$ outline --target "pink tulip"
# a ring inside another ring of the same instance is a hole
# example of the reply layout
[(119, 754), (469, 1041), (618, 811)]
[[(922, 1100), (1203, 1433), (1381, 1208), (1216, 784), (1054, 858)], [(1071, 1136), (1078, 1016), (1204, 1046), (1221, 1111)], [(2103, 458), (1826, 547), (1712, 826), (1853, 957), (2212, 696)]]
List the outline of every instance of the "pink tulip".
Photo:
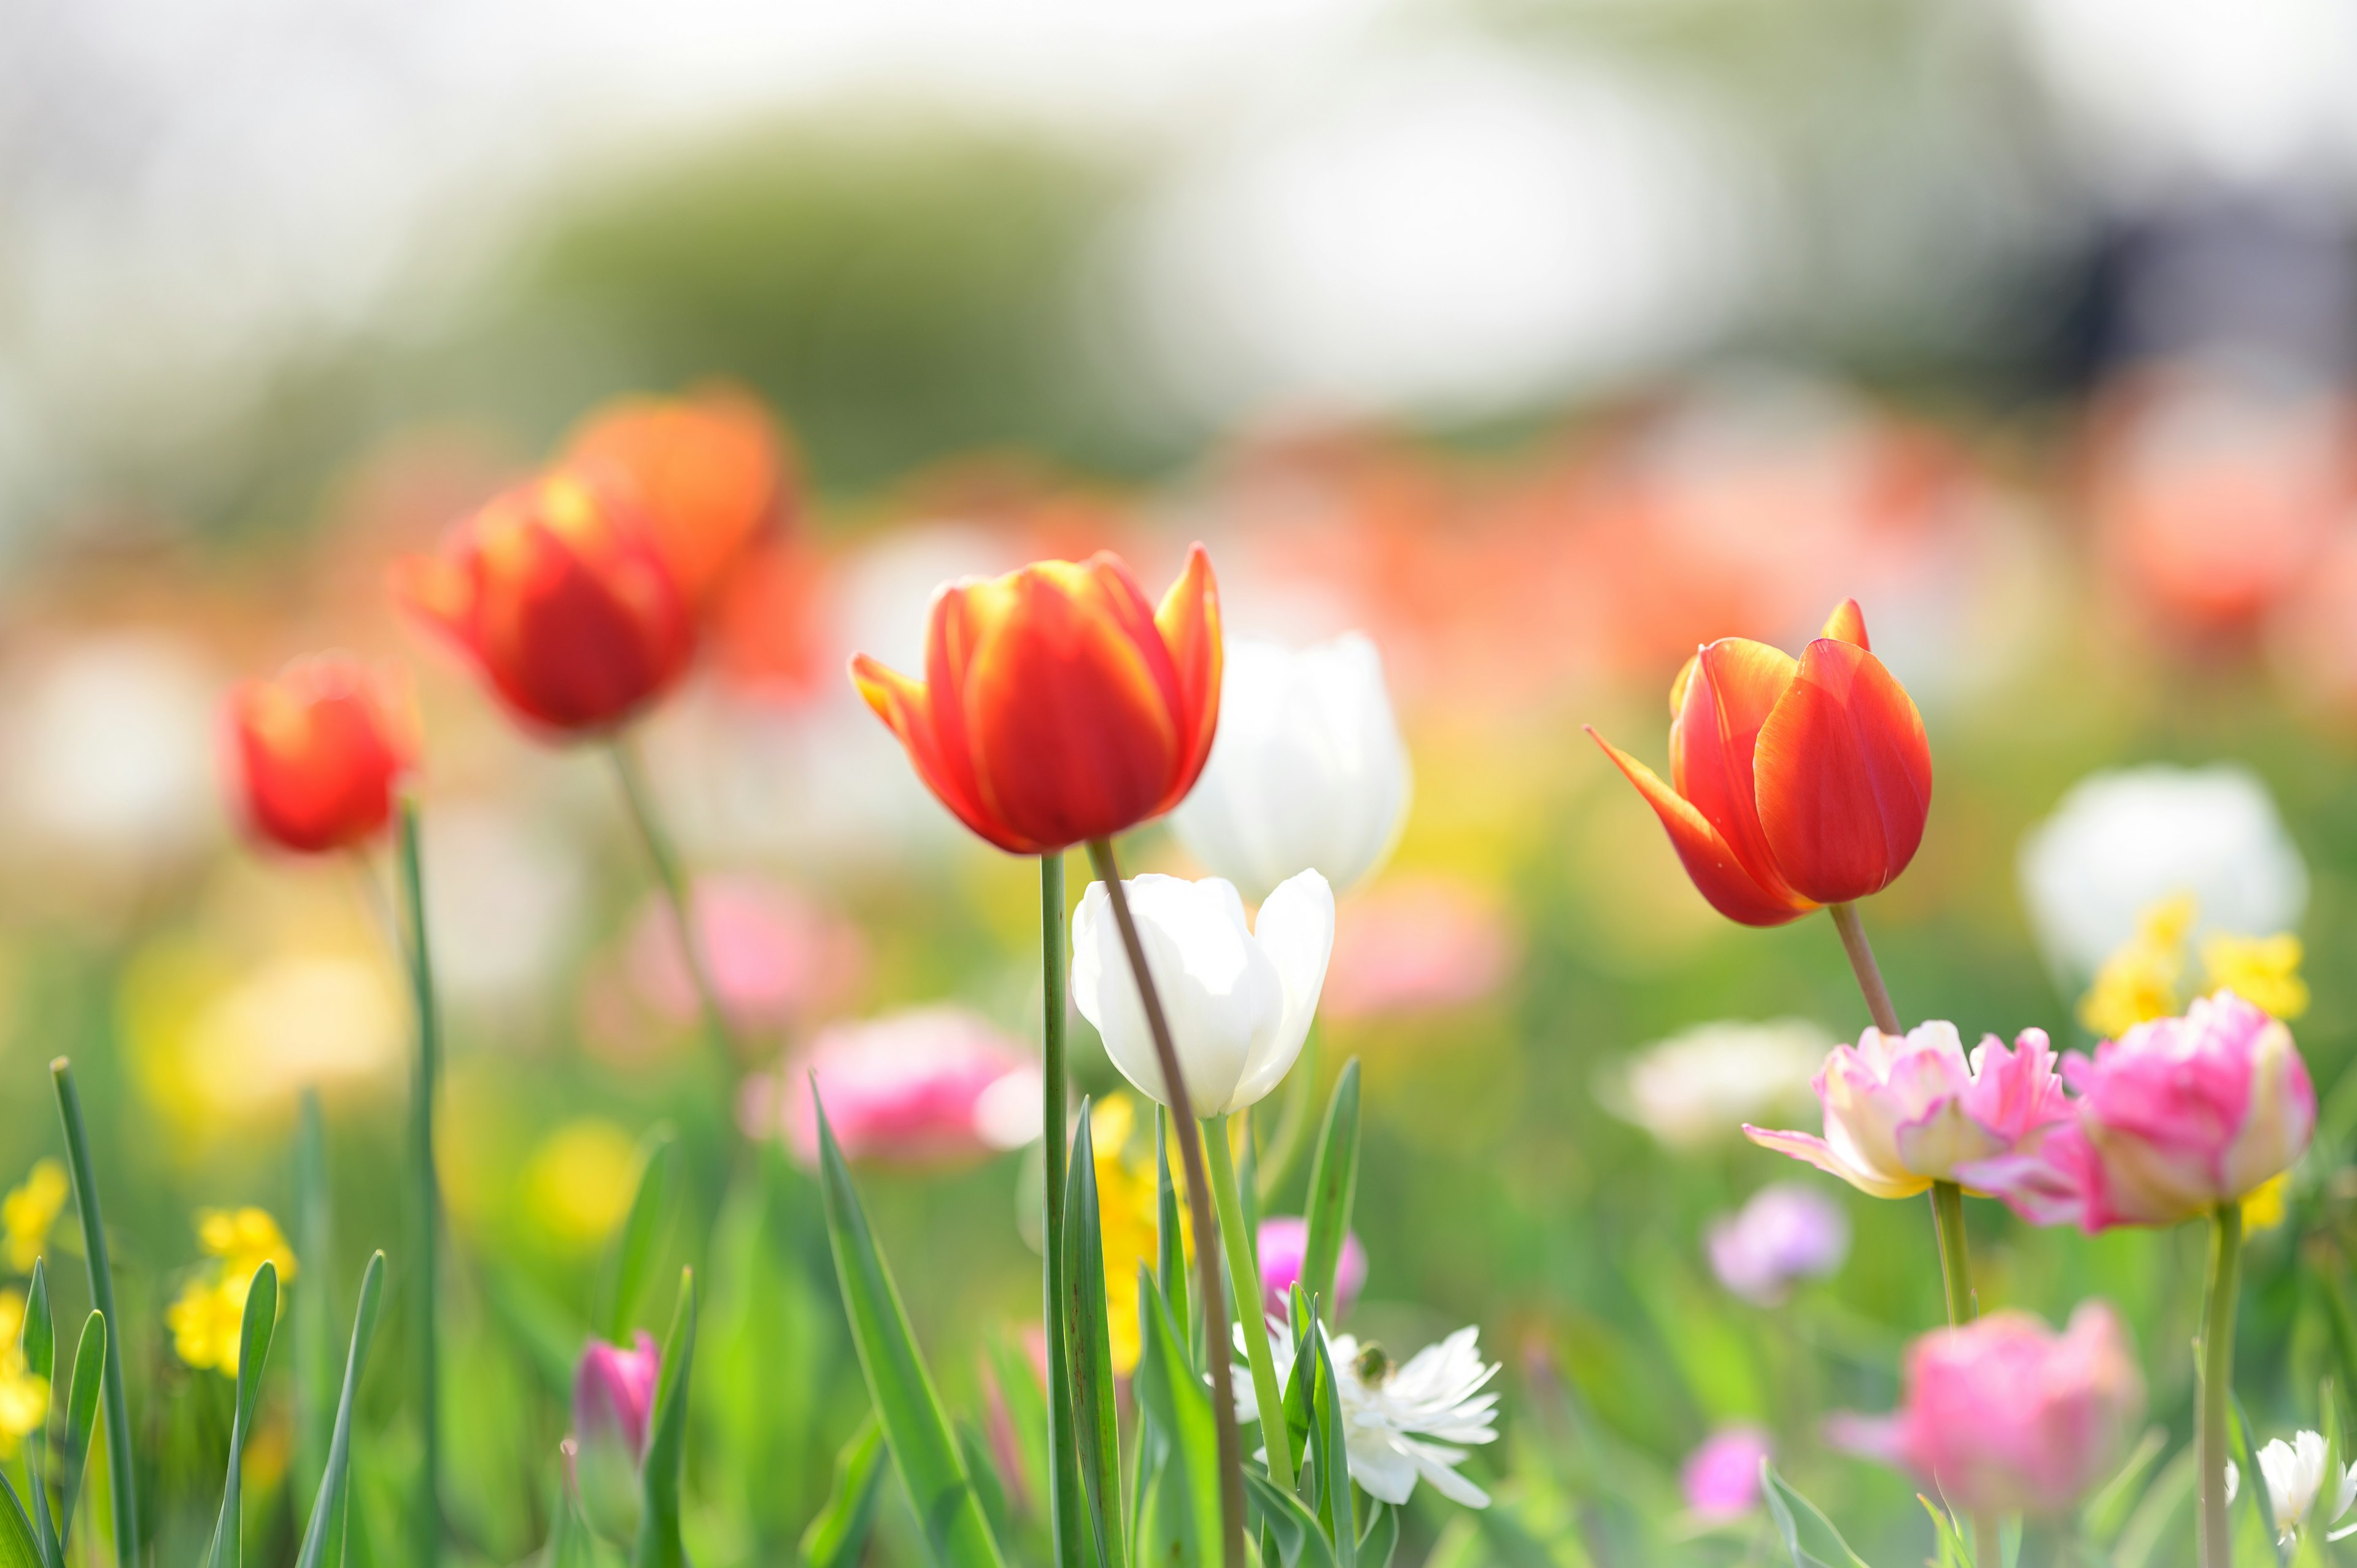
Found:
[(610, 1541), (628, 1542), (637, 1532), (641, 1502), (639, 1471), (647, 1443), (648, 1428), (661, 1370), (661, 1354), (651, 1337), (641, 1331), (629, 1348), (593, 1339), (584, 1350), (577, 1367), (574, 1394), (573, 1477), (586, 1517), (593, 1529)]
[[(1281, 1320), (1286, 1314), (1290, 1291), (1301, 1276), (1308, 1239), (1307, 1220), (1297, 1217), (1273, 1217), (1263, 1221), (1256, 1235), (1265, 1313)], [(1365, 1252), (1355, 1233), (1346, 1233), (1337, 1263), (1332, 1301), (1319, 1306), (1320, 1316), (1330, 1324), (1338, 1324), (1345, 1318), (1364, 1283), (1368, 1265)]]
[(1850, 1229), (1846, 1212), (1818, 1187), (1783, 1181), (1760, 1189), (1738, 1213), (1715, 1220), (1706, 1233), (1706, 1249), (1715, 1274), (1728, 1290), (1760, 1306), (1781, 1303), (1799, 1279), (1828, 1276), (1839, 1269), (1850, 1248)]
[(1680, 1482), (1688, 1509), (1698, 1520), (1714, 1524), (1739, 1518), (1758, 1505), (1760, 1498), (1760, 1469), (1772, 1454), (1769, 1434), (1753, 1425), (1734, 1425), (1717, 1431), (1689, 1455), (1680, 1468)]
[[(1036, 1058), (993, 1026), (961, 1008), (936, 1006), (903, 1012), (865, 1022), (834, 1026), (821, 1032), (804, 1057), (786, 1069), (782, 1097), (783, 1131), (804, 1163), (817, 1160), (817, 1121), (812, 1095), (813, 1075), (835, 1136), (847, 1158), (924, 1164), (958, 1160), (1021, 1146), (1040, 1135), (1041, 1088)], [(780, 1096), (748, 1088), (745, 1103), (756, 1135), (777, 1128), (768, 1114)]]
[(2033, 1316), (1999, 1312), (1960, 1328), (1936, 1330), (1915, 1340), (1906, 1355), (1903, 1406), (1887, 1418), (1835, 1415), (1827, 1434), (1840, 1446), (1907, 1468), (1966, 1513), (2059, 1513), (2117, 1469), (2127, 1434), (2143, 1409), (2144, 1386), (2116, 1316), (2105, 1303), (2087, 1302), (2076, 1309), (2067, 1331), (2057, 1336)]
[(2173, 1225), (2243, 1197), (2300, 1158), (2313, 1133), (2317, 1108), (2311, 1079), (2286, 1026), (2229, 991), (2194, 1002), (2183, 1016), (2150, 1020), (2100, 1046), (2093, 1060), (2073, 1052), (2063, 1064), (2075, 1116), (2036, 1148), (1975, 1166), (1964, 1174), (1966, 1184), (2003, 1197), (2022, 1216), (2038, 1223), (2075, 1222), (2091, 1234), (2118, 1225)]
[(1878, 1197), (1906, 1197), (1924, 1191), (1936, 1180), (1956, 1179), (1961, 1166), (2032, 1149), (2070, 1113), (2046, 1033), (2035, 1028), (2023, 1030), (2011, 1049), (1989, 1035), (1967, 1059), (1953, 1024), (1932, 1020), (1900, 1037), (1868, 1027), (1857, 1047), (1835, 1047), (1813, 1083), (1824, 1108), (1824, 1137), (1743, 1127), (1753, 1142), (1811, 1164)]
[[(697, 879), (690, 902), (712, 981), (732, 1019), (748, 1030), (775, 1029), (837, 1002), (856, 987), (866, 966), (866, 945), (857, 929), (787, 887), (754, 876), (716, 875)], [(654, 1010), (682, 1024), (694, 1019), (701, 1003), (679, 945), (677, 923), (667, 903), (651, 898), (630, 936), (623, 965), (631, 988)]]

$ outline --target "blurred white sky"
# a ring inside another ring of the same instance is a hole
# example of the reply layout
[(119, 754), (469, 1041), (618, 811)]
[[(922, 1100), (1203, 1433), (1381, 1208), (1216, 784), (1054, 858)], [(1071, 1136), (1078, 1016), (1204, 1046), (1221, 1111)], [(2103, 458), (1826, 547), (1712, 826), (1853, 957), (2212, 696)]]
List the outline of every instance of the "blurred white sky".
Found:
[[(1299, 397), (1422, 412), (1488, 412), (1595, 383), (1706, 344), (1735, 322), (1775, 248), (1775, 190), (1738, 126), (1628, 70), (1504, 48), (1433, 8), (1378, 0), (669, 0), (662, 6), (594, 0), (19, 0), (0, 7), (0, 532), (35, 504), (36, 480), (70, 485), (76, 453), (124, 433), (167, 451), (231, 414), (274, 360), (317, 335), (390, 331), (496, 254), (538, 199), (739, 119), (835, 95), (876, 93), (1001, 109), (1091, 138), (1126, 137), (1168, 157), (1166, 188), (1122, 240), (1131, 299), (1186, 392), (1214, 414)], [(2317, 180), (2340, 188), (2357, 161), (2357, 6), (2345, 0), (2017, 0), (2010, 13), (2097, 186), (2130, 202), (2194, 179)]]

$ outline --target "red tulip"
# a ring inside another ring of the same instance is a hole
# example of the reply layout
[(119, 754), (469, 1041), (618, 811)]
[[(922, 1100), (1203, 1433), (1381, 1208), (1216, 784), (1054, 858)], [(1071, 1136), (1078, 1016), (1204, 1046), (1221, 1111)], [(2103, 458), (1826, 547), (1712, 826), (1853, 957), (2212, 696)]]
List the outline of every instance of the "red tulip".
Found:
[(1871, 652), (1857, 602), (1844, 601), (1798, 660), (1749, 639), (1723, 639), (1701, 648), (1672, 684), (1671, 783), (1588, 730), (1658, 814), (1695, 885), (1720, 913), (1749, 926), (1779, 925), (1825, 903), (1846, 902), (1881, 890), (1906, 868), (1920, 843), (1932, 787), (1930, 755), (1920, 715), (1904, 689)]
[(1012, 854), (1043, 854), (1112, 834), (1169, 811), (1191, 789), (1209, 753), (1217, 721), (1222, 651), (1217, 591), (1207, 555), (1199, 544), (1157, 609), (1149, 604), (1122, 561), (1104, 552), (1083, 563), (1041, 561), (994, 580), (965, 579), (938, 590), (929, 614), (925, 680), (913, 681), (862, 655), (853, 660), (853, 679), (866, 701), (900, 738), (921, 779), (970, 829)]
[(756, 536), (785, 510), (791, 467), (766, 409), (748, 392), (722, 386), (677, 399), (640, 397), (618, 400), (595, 412), (570, 439), (567, 459), (584, 467), (604, 467), (624, 478), (643, 503), (657, 546), (691, 606), (705, 605)]
[(327, 655), (296, 661), (274, 679), (244, 682), (231, 693), (227, 706), (233, 767), (244, 817), (254, 832), (293, 851), (308, 854), (350, 847), (381, 832), (391, 816), (395, 781), (414, 758), (414, 732), (403, 694), (379, 672), (347, 656)]
[(437, 554), (399, 562), (394, 575), (395, 596), (464, 649), (511, 708), (526, 719), (561, 733), (596, 732), (619, 724), (666, 690), (688, 667), (695, 639), (688, 607), (640, 506), (624, 489), (587, 469), (560, 468), (499, 497), (453, 532)]

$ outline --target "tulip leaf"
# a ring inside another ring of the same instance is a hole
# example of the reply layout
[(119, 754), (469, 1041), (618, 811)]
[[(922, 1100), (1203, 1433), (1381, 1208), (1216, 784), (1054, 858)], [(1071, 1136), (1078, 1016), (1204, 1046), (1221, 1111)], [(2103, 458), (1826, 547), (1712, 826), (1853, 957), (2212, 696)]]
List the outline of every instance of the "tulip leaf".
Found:
[(1313, 1348), (1315, 1385), (1311, 1406), (1316, 1420), (1308, 1445), (1320, 1479), (1317, 1509), (1319, 1521), (1329, 1534), (1336, 1568), (1355, 1568), (1356, 1521), (1353, 1516), (1352, 1487), (1347, 1448), (1348, 1429), (1340, 1405), (1340, 1390), (1325, 1334), (1313, 1322), (1308, 1338)]
[(1360, 1568), (1388, 1568), (1398, 1543), (1400, 1530), (1399, 1520), (1400, 1509), (1395, 1505), (1376, 1502), (1372, 1505), (1367, 1528), (1359, 1538), (1355, 1549)]
[(0, 1509), (0, 1568), (45, 1568), (41, 1546), (15, 1487), (4, 1471), (0, 1471), (0, 1500), (5, 1500), (5, 1508)]
[(1100, 1568), (1125, 1568), (1125, 1552), (1122, 1531), (1119, 1439), (1104, 1280), (1101, 1215), (1088, 1102), (1083, 1100), (1068, 1173), (1063, 1233), (1065, 1300), (1062, 1305), (1079, 1468), (1085, 1497), (1085, 1515)]
[(651, 1272), (667, 1216), (676, 1159), (676, 1140), (668, 1126), (658, 1125), (647, 1134), (642, 1148), (639, 1178), (632, 1201), (609, 1261), (603, 1313), (604, 1337), (613, 1344), (629, 1345), (635, 1314)]
[(1770, 1461), (1761, 1460), (1762, 1494), (1794, 1568), (1870, 1568), (1850, 1547), (1821, 1509), (1786, 1483), (1774, 1469)]
[(1962, 1532), (1953, 1516), (1942, 1506), (1926, 1495), (1919, 1493), (1918, 1498), (1932, 1520), (1935, 1534), (1936, 1554), (1928, 1568), (1975, 1568)]
[(1156, 1107), (1156, 1154), (1157, 1200), (1157, 1252), (1156, 1280), (1177, 1322), (1189, 1325), (1193, 1319), (1189, 1298), (1189, 1283), (1186, 1263), (1182, 1211), (1169, 1159), (1169, 1114), (1166, 1107)]
[(1297, 1498), (1275, 1484), (1263, 1473), (1248, 1466), (1244, 1473), (1248, 1494), (1257, 1509), (1263, 1527), (1274, 1540), (1282, 1568), (1338, 1568), (1332, 1542), (1327, 1539), (1320, 1522)]
[(1355, 1056), (1344, 1064), (1329, 1099), (1311, 1176), (1307, 1214), (1307, 1232), (1300, 1280), (1311, 1301), (1332, 1306), (1336, 1272), (1350, 1224), (1359, 1162), (1360, 1069)]
[(324, 1286), (327, 1262), (332, 1255), (332, 1209), (323, 1114), (317, 1087), (307, 1087), (302, 1091), (293, 1164), (295, 1247), (296, 1258), (313, 1261), (312, 1283), (296, 1292), (289, 1308), (291, 1342), (294, 1448), (291, 1479), (297, 1497), (315, 1491), (324, 1466), (333, 1416), (332, 1402), (339, 1369), (334, 1358), (335, 1326), (330, 1294)]
[(2147, 1474), (2166, 1450), (2167, 1432), (2157, 1426), (2147, 1429), (2121, 1467), (2082, 1508), (2080, 1516), (2083, 1532), (2098, 1545), (2108, 1546), (2120, 1536), (2143, 1489)]
[(2244, 1479), (2239, 1499), (2250, 1520), (2255, 1521), (2256, 1533), (2264, 1539), (2279, 1568), (2286, 1568), (2289, 1561), (2289, 1551), (2268, 1519), (2267, 1487), (2255, 1460), (2250, 1425), (2240, 1398), (2230, 1391), (2230, 1450)]
[(822, 1104), (818, 1109), (822, 1183), (830, 1243), (845, 1312), (871, 1401), (935, 1562), (944, 1568), (1004, 1568), (1001, 1553), (989, 1530), (886, 1262), (873, 1235)]
[[(68, 1165), (80, 1219), (91, 1303), (111, 1326), (118, 1323), (109, 1248), (80, 1098), (69, 1059), (61, 1056), (50, 1063), (68, 1155)], [(102, 1388), (111, 1503), (117, 1551), (135, 1557), (139, 1538), (135, 1465), (119, 1334), (109, 1333), (103, 1340)]]
[(242, 1562), (242, 1456), (252, 1431), (261, 1382), (275, 1327), (278, 1293), (275, 1263), (264, 1261), (251, 1280), (242, 1319), (235, 1402), (221, 1506), (208, 1561), (209, 1568), (239, 1568)]
[(64, 1568), (62, 1547), (53, 1519), (44, 1473), (46, 1468), (45, 1433), (55, 1360), (55, 1331), (43, 1260), (36, 1257), (29, 1283), (20, 1330), (20, 1353), (28, 1375), (40, 1380), (44, 1391), (42, 1417), (24, 1437), (24, 1458), (27, 1484), (32, 1498), (32, 1522), (42, 1561), (55, 1568)]
[(298, 1555), (297, 1568), (326, 1568), (334, 1554), (330, 1544), (341, 1541), (350, 1492), (352, 1426), (357, 1391), (376, 1327), (384, 1271), (384, 1253), (373, 1252), (364, 1271), (327, 1461)]
[(1141, 1443), (1153, 1444), (1153, 1458), (1147, 1468), (1135, 1554), (1138, 1562), (1158, 1568), (1200, 1568), (1221, 1559), (1216, 1432), (1207, 1392), (1182, 1348), (1168, 1305), (1140, 1263), (1141, 1356), (1133, 1383), (1143, 1416)]
[(104, 1316), (94, 1308), (87, 1316), (78, 1342), (67, 1399), (65, 1427), (55, 1455), (54, 1480), (59, 1500), (55, 1521), (60, 1561), (70, 1539), (81, 1486), (103, 1388), (108, 1333)]
[(2156, 1559), (2163, 1542), (2179, 1536), (2179, 1517), (2189, 1511), (2197, 1493), (2198, 1456), (2195, 1444), (2189, 1443), (2163, 1467), (2141, 1498), (2123, 1530), (2110, 1559), (2115, 1568), (2147, 1568)]
[[(1297, 1281), (1288, 1296), (1289, 1325), (1295, 1349), (1294, 1361), (1286, 1383), (1286, 1426), (1297, 1473), (1297, 1494), (1307, 1500), (1314, 1497), (1314, 1455), (1310, 1435), (1314, 1426), (1313, 1401), (1317, 1376), (1318, 1355), (1312, 1341), (1316, 1337), (1315, 1317)], [(1269, 1434), (1266, 1423), (1261, 1423), (1264, 1443)]]
[(597, 1552), (594, 1539), (582, 1512), (572, 1473), (574, 1446), (570, 1439), (560, 1445), (557, 1486), (549, 1534), (540, 1559), (543, 1568), (597, 1568)]
[(993, 1380), (1012, 1432), (1017, 1471), (1017, 1483), (1026, 1498), (1044, 1499), (1048, 1482), (1047, 1424), (1046, 1396), (1028, 1354), (1009, 1342), (1006, 1335), (992, 1335), (987, 1347)]
[(684, 1457), (687, 1400), (692, 1378), (697, 1324), (697, 1294), (693, 1269), (683, 1269), (673, 1321), (662, 1348), (661, 1369), (640, 1470), (643, 1490), (641, 1516), (632, 1560), (635, 1568), (685, 1568), (687, 1560), (681, 1536), (681, 1487)]
[(882, 1430), (871, 1412), (837, 1455), (834, 1488), (826, 1503), (800, 1539), (800, 1554), (803, 1568), (857, 1568), (874, 1523), (885, 1473), (886, 1446)]
[(990, 1444), (980, 1426), (970, 1416), (961, 1416), (952, 1423), (964, 1466), (985, 1520), (1003, 1554), (1015, 1539), (1013, 1520), (1006, 1493), (991, 1452)]

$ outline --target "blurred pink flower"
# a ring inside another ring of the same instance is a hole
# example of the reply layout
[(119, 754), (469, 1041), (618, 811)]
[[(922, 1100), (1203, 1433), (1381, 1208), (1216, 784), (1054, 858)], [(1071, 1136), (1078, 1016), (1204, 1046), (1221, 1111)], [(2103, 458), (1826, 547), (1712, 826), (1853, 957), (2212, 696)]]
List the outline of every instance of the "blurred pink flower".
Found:
[(806, 1053), (786, 1067), (783, 1086), (761, 1074), (748, 1082), (739, 1108), (749, 1135), (759, 1137), (782, 1129), (791, 1149), (808, 1165), (817, 1158), (817, 1125), (812, 1093), (813, 1076), (836, 1138), (847, 1158), (908, 1163), (951, 1161), (1022, 1146), (1040, 1135), (1041, 1087), (1039, 1069), (1030, 1054), (985, 1020), (958, 1007), (935, 1005), (822, 1030)]
[(2128, 1431), (2143, 1409), (2144, 1386), (2115, 1313), (2100, 1301), (2080, 1305), (2065, 1333), (2058, 1336), (2029, 1314), (2001, 1311), (1960, 1328), (1936, 1330), (1915, 1340), (1906, 1356), (1902, 1408), (1885, 1418), (1837, 1413), (1827, 1424), (1834, 1444), (1911, 1471), (1964, 1512), (2055, 1514), (2115, 1471)]
[(1772, 1454), (1769, 1434), (1756, 1426), (1741, 1424), (1721, 1428), (1691, 1452), (1681, 1466), (1680, 1482), (1688, 1509), (1700, 1520), (1715, 1523), (1738, 1518), (1757, 1506), (1760, 1497), (1760, 1469)]
[(641, 1330), (630, 1348), (594, 1339), (585, 1348), (577, 1365), (574, 1393), (573, 1470), (576, 1487), (592, 1528), (610, 1541), (623, 1543), (637, 1534), (641, 1504), (640, 1472), (661, 1370), (661, 1353), (651, 1337)]
[(1707, 1236), (1707, 1251), (1715, 1274), (1729, 1291), (1758, 1305), (1771, 1305), (1784, 1299), (1794, 1281), (1833, 1274), (1846, 1259), (1850, 1244), (1850, 1225), (1841, 1207), (1817, 1188), (1794, 1181), (1762, 1187), (1738, 1213), (1714, 1220)]
[[(777, 1028), (842, 999), (857, 984), (866, 966), (866, 946), (858, 929), (783, 886), (748, 875), (716, 875), (698, 879), (692, 892), (692, 905), (705, 954), (725, 1004), (739, 1027)], [(694, 1020), (699, 1006), (668, 905), (653, 897), (643, 909), (629, 941), (624, 963), (633, 990), (645, 1003), (676, 1022)]]
[(2073, 1052), (2063, 1065), (2075, 1116), (2032, 1150), (1973, 1165), (1958, 1173), (1967, 1185), (2005, 1198), (2022, 1217), (2041, 1224), (2075, 1222), (2091, 1234), (2117, 1225), (2169, 1225), (2240, 1199), (2298, 1160), (2309, 1144), (2316, 1121), (2315, 1091), (2302, 1058), (2286, 1026), (2230, 991), (2196, 1001), (2182, 1017), (2158, 1018), (2131, 1027), (2118, 1041), (2102, 1041), (2093, 1060)]
[(1953, 1024), (1932, 1020), (1899, 1037), (1868, 1027), (1857, 1047), (1835, 1047), (1814, 1082), (1824, 1114), (1824, 1137), (1744, 1126), (1752, 1142), (1807, 1162), (1877, 1197), (1908, 1197), (1956, 1175), (1961, 1165), (2021, 1152), (2070, 1113), (2044, 1031), (2025, 1029), (2010, 1051), (1995, 1036), (1986, 1036), (1968, 1062)]
[[(1285, 1317), (1291, 1287), (1301, 1278), (1308, 1238), (1306, 1219), (1280, 1215), (1263, 1220), (1257, 1233), (1258, 1256), (1264, 1291), (1265, 1309), (1270, 1316)], [(1356, 1233), (1346, 1233), (1336, 1267), (1333, 1303), (1320, 1308), (1320, 1316), (1329, 1324), (1340, 1324), (1347, 1316), (1363, 1286), (1367, 1272), (1367, 1257)]]
[(1348, 901), (1338, 913), (1335, 940), (1324, 988), (1324, 1011), (1338, 1019), (1443, 1009), (1480, 1001), (1509, 978), (1520, 960), (1520, 938), (1495, 899), (1464, 881), (1433, 876), (1394, 877)]

